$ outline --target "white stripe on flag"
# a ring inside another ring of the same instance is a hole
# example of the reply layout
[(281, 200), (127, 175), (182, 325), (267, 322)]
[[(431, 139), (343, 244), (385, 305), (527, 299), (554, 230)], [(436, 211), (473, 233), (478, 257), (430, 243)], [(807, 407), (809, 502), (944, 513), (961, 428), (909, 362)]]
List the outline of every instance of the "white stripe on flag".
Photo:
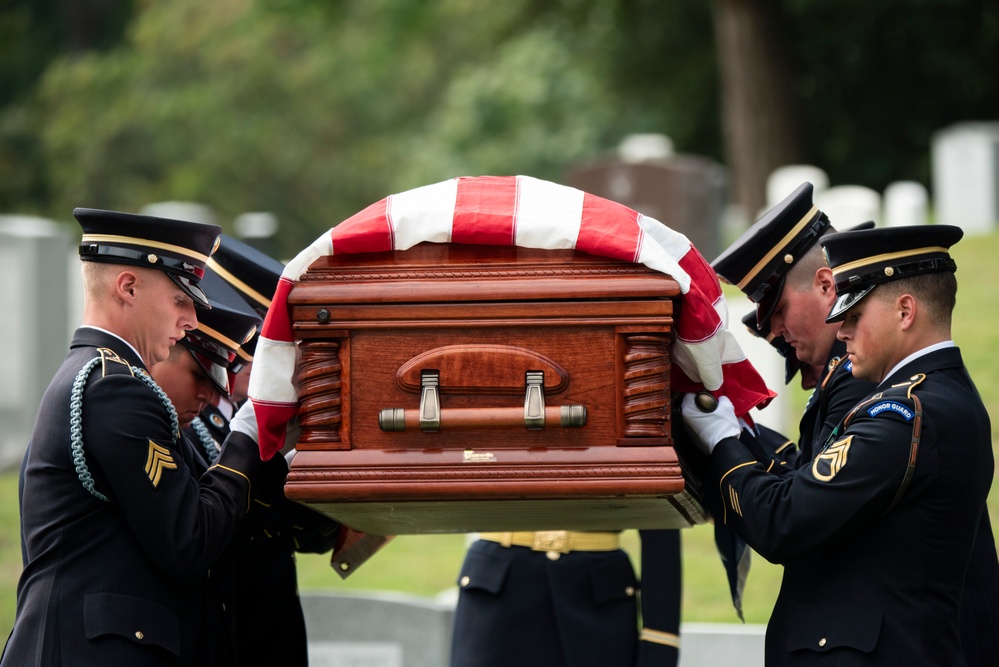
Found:
[(267, 361), (263, 363), (254, 363), (251, 370), (248, 393), (253, 398), (268, 402), (289, 403), (296, 403), (298, 399), (294, 378), (296, 368), (297, 346), (292, 342), (280, 342), (261, 337), (258, 341), (254, 358)]
[[(328, 256), (333, 254), (331, 234), (328, 232), (318, 238), (310, 245), (298, 253), (298, 255), (287, 264), (282, 272), (282, 276), (293, 282), (298, 280), (314, 261), (320, 257)], [(285, 304), (279, 304), (281, 308)]]
[(395, 250), (406, 250), (421, 242), (450, 243), (458, 184), (457, 178), (442, 182), (421, 187), (391, 196), (388, 201), (388, 217), (394, 229), (395, 243)]
[(525, 176), (517, 176), (518, 190), (516, 221), (516, 246), (551, 249), (574, 248), (581, 223), (584, 197), (584, 193), (580, 190)]
[(690, 250), (691, 246), (686, 236), (669, 228), (665, 225), (653, 218), (640, 215), (638, 223), (645, 233), (643, 245), (639, 250), (638, 262), (643, 264), (652, 269), (669, 274), (679, 283), (682, 294), (686, 294), (689, 290), (691, 280), (688, 274), (678, 264)]

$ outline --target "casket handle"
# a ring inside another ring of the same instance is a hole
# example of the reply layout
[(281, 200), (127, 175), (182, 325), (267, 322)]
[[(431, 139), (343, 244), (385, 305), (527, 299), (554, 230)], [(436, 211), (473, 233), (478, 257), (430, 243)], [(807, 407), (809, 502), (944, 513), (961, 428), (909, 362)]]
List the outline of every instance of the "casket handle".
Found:
[(580, 428), (586, 425), (587, 418), (586, 407), (581, 405), (546, 406), (544, 396), (544, 371), (526, 371), (525, 376), (525, 399), (523, 411), (518, 408), (466, 408), (440, 409), (439, 371), (424, 368), (421, 372), (421, 399), (419, 409), (389, 408), (381, 410), (379, 416), (379, 427), (386, 432), (402, 432), (417, 425), (422, 432), (436, 432), (443, 428), (450, 430), (491, 427), (522, 426), (529, 430), (539, 430), (547, 427)]

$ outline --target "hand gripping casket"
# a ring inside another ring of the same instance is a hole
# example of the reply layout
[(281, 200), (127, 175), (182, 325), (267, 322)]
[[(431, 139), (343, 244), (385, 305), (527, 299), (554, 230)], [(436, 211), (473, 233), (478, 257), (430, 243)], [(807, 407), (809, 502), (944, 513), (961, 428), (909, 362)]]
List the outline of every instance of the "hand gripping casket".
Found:
[(333, 255), (318, 258), (297, 281), (287, 297), (294, 334), (300, 345), (298, 421), (302, 429), (285, 494), (358, 530), (374, 534), (564, 529), (583, 530), (686, 527), (706, 519), (685, 481), (674, 445), (670, 390), (671, 344), (680, 288), (670, 276), (637, 264), (571, 250), (545, 250), (512, 246), (421, 243), (405, 251)]

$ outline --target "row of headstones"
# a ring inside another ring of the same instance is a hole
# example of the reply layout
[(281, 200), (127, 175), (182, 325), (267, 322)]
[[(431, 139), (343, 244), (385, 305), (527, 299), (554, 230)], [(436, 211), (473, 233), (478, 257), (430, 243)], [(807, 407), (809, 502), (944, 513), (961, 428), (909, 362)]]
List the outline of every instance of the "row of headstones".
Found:
[[(307, 631), (310, 667), (443, 667), (449, 664), (450, 645), (455, 602), (450, 590), (435, 599), (388, 592), (311, 591), (301, 596)], [(765, 626), (730, 624), (682, 624), (681, 629), (681, 646), (679, 667), (713, 667), (717, 665), (738, 665), (742, 667), (763, 667)]]
[(830, 187), (827, 173), (816, 165), (788, 165), (777, 169), (770, 176), (767, 183), (767, 208), (778, 203), (802, 183), (807, 181), (813, 184), (813, 203), (826, 214), (837, 228), (844, 229), (866, 221), (873, 221), (883, 226), (903, 226), (927, 224), (929, 217), (929, 198), (927, 188), (916, 181), (901, 181), (890, 183), (882, 194), (873, 189), (858, 185), (840, 185)]
[(999, 223), (999, 122), (970, 122), (957, 124), (939, 131), (933, 136), (931, 145), (932, 199), (926, 187), (916, 181), (899, 181), (888, 184), (883, 195), (872, 189), (857, 185), (830, 185), (826, 172), (815, 165), (788, 165), (775, 170), (768, 179), (767, 188), (768, 207), (778, 203), (804, 181), (812, 182), (814, 189), (816, 206), (827, 214), (834, 224), (846, 228), (871, 219), (881, 226), (899, 226), (925, 224), (929, 222), (931, 200), (936, 223), (959, 226), (969, 235), (990, 233)]

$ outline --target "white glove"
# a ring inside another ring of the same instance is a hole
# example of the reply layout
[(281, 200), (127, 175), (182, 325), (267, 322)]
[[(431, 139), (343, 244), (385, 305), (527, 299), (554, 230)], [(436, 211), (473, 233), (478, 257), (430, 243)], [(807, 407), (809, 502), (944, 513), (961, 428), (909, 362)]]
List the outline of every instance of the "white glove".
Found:
[(741, 431), (738, 419), (735, 414), (734, 407), (730, 400), (725, 396), (718, 397), (718, 407), (712, 412), (703, 412), (695, 403), (695, 394), (686, 394), (681, 404), (681, 415), (686, 425), (699, 439), (699, 448), (710, 456), (718, 442), (726, 438), (738, 438)]
[(230, 421), (230, 431), (240, 432), (250, 437), (254, 442), (259, 443), (259, 432), (252, 401), (246, 400), (238, 410)]

